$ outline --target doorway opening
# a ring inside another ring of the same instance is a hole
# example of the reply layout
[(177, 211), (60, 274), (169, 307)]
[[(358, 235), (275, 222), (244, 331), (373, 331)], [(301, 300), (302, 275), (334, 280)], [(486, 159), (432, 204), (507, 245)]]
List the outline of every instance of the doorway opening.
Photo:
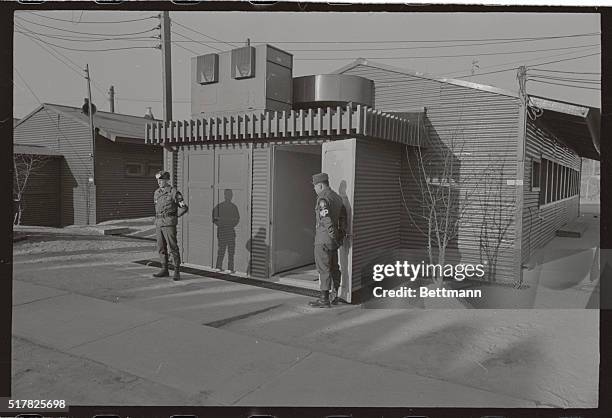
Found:
[(314, 206), (316, 201), (316, 194), (312, 185), (312, 175), (321, 172), (322, 165), (321, 161), (322, 149), (321, 145), (278, 145), (274, 147), (273, 179), (272, 204), (272, 237), (271, 260), (271, 275), (296, 285), (315, 288), (318, 286), (318, 276), (314, 263), (313, 247), (315, 231)]

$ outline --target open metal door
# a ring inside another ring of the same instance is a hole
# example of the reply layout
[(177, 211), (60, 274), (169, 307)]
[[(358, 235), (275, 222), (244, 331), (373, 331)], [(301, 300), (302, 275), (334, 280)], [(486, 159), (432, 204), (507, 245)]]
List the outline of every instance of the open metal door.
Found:
[(336, 141), (328, 142), (322, 144), (322, 171), (328, 174), (329, 178), (330, 187), (339, 194), (342, 198), (347, 211), (347, 236), (342, 247), (338, 251), (340, 267), (342, 274), (341, 285), (339, 291), (339, 297), (351, 303), (352, 275), (352, 227), (354, 200), (355, 161), (356, 151), (356, 138)]
[(185, 189), (181, 191), (185, 196), (189, 209), (188, 214), (180, 218), (182, 223), (183, 239), (183, 261), (208, 267), (213, 265), (213, 225), (211, 217), (214, 205), (214, 154), (212, 150), (192, 151), (183, 154), (183, 176)]

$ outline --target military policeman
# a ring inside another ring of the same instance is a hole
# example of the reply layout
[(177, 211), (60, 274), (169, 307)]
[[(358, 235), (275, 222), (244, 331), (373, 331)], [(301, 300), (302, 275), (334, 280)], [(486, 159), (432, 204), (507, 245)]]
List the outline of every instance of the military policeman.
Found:
[(177, 242), (177, 228), (178, 218), (187, 212), (188, 208), (180, 192), (175, 188), (170, 185), (170, 175), (167, 171), (163, 171), (156, 172), (156, 176), (159, 187), (154, 194), (155, 209), (156, 213), (155, 218), (157, 248), (162, 266), (161, 271), (153, 275), (155, 277), (169, 277), (168, 264), (168, 249), (171, 254), (174, 266), (174, 271), (173, 280), (177, 281), (180, 280), (179, 265), (180, 267), (180, 259), (179, 250)]
[[(316, 225), (314, 251), (315, 263), (319, 274), (321, 295), (319, 299), (309, 302), (309, 306), (325, 308), (338, 303), (337, 293), (341, 283), (341, 274), (338, 263), (338, 249), (342, 244), (346, 220), (346, 211), (341, 197), (329, 187), (329, 181), (327, 173), (318, 173), (311, 178), (317, 197), (315, 209)], [(330, 291), (334, 293), (330, 302)]]

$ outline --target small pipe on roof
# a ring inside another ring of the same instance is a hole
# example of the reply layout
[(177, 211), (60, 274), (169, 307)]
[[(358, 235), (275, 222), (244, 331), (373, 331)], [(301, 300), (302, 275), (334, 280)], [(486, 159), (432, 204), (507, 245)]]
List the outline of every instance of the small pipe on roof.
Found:
[(108, 92), (109, 96), (110, 110), (111, 114), (115, 112), (115, 105), (114, 101), (115, 97), (115, 92), (114, 87), (115, 86), (111, 85)]

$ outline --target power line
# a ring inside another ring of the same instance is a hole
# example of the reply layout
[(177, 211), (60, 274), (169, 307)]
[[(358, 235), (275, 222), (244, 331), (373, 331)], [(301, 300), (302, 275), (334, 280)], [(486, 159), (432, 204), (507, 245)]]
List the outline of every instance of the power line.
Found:
[[(62, 53), (52, 47), (46, 47), (40, 43), (35, 40), (37, 39), (41, 42), (45, 42), (35, 37), (37, 36), (32, 35), (29, 39), (36, 44), (41, 48), (58, 60), (66, 66), (71, 70), (78, 74), (79, 76), (84, 77), (80, 71), (82, 67), (78, 64)], [(106, 97), (106, 93), (100, 88), (94, 80), (90, 76), (90, 79), (95, 89), (99, 91), (103, 97)], [(74, 65), (74, 68), (65, 62), (60, 58), (56, 55), (59, 55), (65, 59), (73, 65)]]
[[(586, 33), (554, 36), (534, 37), (513, 38), (463, 39), (433, 40), (401, 40), (351, 41), (316, 41), (312, 40), (304, 41), (257, 40), (251, 42), (256, 43), (285, 44), (371, 44), (394, 43), (431, 43), (454, 42), (474, 42), (497, 41), (524, 41), (539, 40), (558, 39), (582, 37), (595, 36), (600, 36), (601, 32), (593, 32), (591, 33)], [(240, 44), (244, 41), (229, 41), (215, 40), (210, 43)], [(198, 32), (203, 35), (209, 37), (208, 35)], [(193, 29), (189, 28), (189, 30), (196, 31)]]
[[(174, 45), (185, 50), (197, 56), (201, 55), (203, 55), (199, 53), (190, 49), (179, 44), (176, 44)], [(172, 43), (174, 43), (173, 41)]]
[(602, 90), (600, 88), (596, 88), (584, 86), (580, 86), (564, 84), (537, 80), (533, 80), (530, 78), (527, 80), (537, 83), (541, 83), (559, 86), (569, 87), (583, 89), (594, 90), (598, 91)]
[(602, 83), (598, 80), (584, 79), (565, 77), (553, 77), (540, 75), (536, 74), (531, 74), (530, 72), (530, 78), (536, 78), (546, 80), (551, 80), (571, 82), (579, 83), (592, 84), (596, 84), (600, 85)]
[(593, 56), (600, 55), (600, 51), (596, 53), (587, 55), (571, 58), (553, 61), (546, 62), (544, 63), (534, 64), (527, 66), (528, 68), (537, 66), (544, 65), (561, 62), (577, 59), (579, 59)]
[(192, 42), (195, 43), (206, 46), (207, 47), (211, 49), (213, 49), (217, 51), (222, 52), (222, 50), (216, 47), (208, 45), (208, 44), (203, 42), (194, 40), (194, 39), (180, 33), (173, 29), (170, 31), (176, 35), (177, 35), (187, 39)]
[(406, 50), (429, 49), (452, 48), (459, 48), (473, 46), (490, 46), (513, 43), (528, 42), (524, 40), (515, 40), (513, 41), (481, 43), (456, 44), (444, 45), (434, 45), (406, 47), (395, 47), (373, 48), (353, 48), (331, 49), (291, 49), (291, 52), (330, 52), (353, 51), (383, 51)]
[[(481, 53), (460, 54), (452, 55), (421, 56), (390, 57), (370, 57), (365, 59), (380, 60), (412, 59), (448, 58), (465, 57), (493, 56), (491, 55), (507, 55), (529, 53), (552, 51), (574, 49), (594, 47), (599, 46), (598, 44), (590, 44), (588, 45), (583, 45), (570, 47), (554, 48), (524, 51), (507, 51), (503, 52)], [(359, 57), (345, 57), (341, 58), (294, 58), (294, 60), (336, 60), (359, 59)]]
[[(126, 98), (115, 96), (116, 100), (120, 101), (139, 102), (161, 102), (164, 100), (156, 99), (148, 99)], [(176, 103), (191, 103), (191, 99), (174, 99), (173, 102)]]
[[(508, 61), (494, 65), (480, 67), (480, 70), (489, 69), (494, 69), (503, 67), (507, 65), (523, 65), (527, 63), (539, 60), (544, 59), (559, 57), (575, 54), (577, 52), (564, 52), (566, 53), (553, 54), (531, 59), (518, 61), (516, 60)], [(466, 70), (450, 72), (443, 74), (447, 76), (452, 76), (458, 74), (462, 74), (470, 70)], [(591, 48), (584, 51), (593, 51), (601, 49), (599, 48)]]
[[(15, 26), (23, 31), (41, 36), (50, 38), (63, 40), (67, 41), (82, 42), (88, 42), (111, 41), (150, 41), (150, 39), (159, 39), (155, 36), (141, 37), (143, 36), (135, 37), (111, 37), (107, 38), (91, 37), (77, 37), (69, 35), (57, 35), (45, 33), (37, 32), (29, 29), (23, 26), (16, 22)], [(15, 32), (23, 33), (19, 31)]]
[(116, 34), (102, 33), (96, 33), (76, 31), (60, 28), (53, 26), (46, 25), (39, 23), (30, 21), (21, 17), (16, 16), (17, 19), (21, 19), (25, 22), (35, 25), (44, 27), (60, 31), (79, 34), (83, 35), (106, 36), (126, 36), (137, 35), (147, 33), (152, 31), (158, 29), (158, 27), (156, 27), (143, 31), (127, 33)]
[[(515, 70), (519, 68), (517, 67), (513, 67), (507, 69), (496, 71), (489, 72), (485, 73), (477, 73), (468, 75), (460, 76), (456, 76), (453, 78), (464, 78), (466, 77), (475, 76), (491, 74), (513, 70)], [(568, 58), (560, 60), (554, 61), (553, 62), (562, 62), (593, 56), (601, 54), (599, 52), (597, 53), (591, 54), (575, 57)], [(547, 62), (549, 63), (533, 64), (527, 67), (529, 68), (533, 66), (540, 65), (544, 65), (552, 62)]]
[[(88, 166), (87, 162), (84, 161), (81, 156), (80, 153), (66, 136), (55, 122), (42, 102), (38, 96), (34, 92), (17, 68), (13, 66), (14, 71), (16, 72), (18, 76), (30, 92), (36, 99), (49, 118), (52, 126), (54, 126), (61, 135), (65, 140), (65, 143), (75, 151), (74, 155), (83, 165)], [(92, 171), (88, 170), (90, 176)], [(15, 83), (14, 79), (13, 81), (14, 85)]]
[(532, 69), (532, 71), (546, 72), (559, 73), (569, 74), (590, 75), (601, 75), (601, 72), (583, 72), (569, 71), (565, 71), (549, 69)]
[[(126, 23), (131, 22), (142, 21), (154, 18), (157, 18), (157, 16), (149, 16), (144, 18), (114, 21), (87, 21), (85, 22), (81, 21), (77, 23), (90, 24), (105, 24)], [(68, 22), (72, 22), (71, 20), (56, 18), (51, 17), (40, 14), (33, 12), (27, 12), (27, 13), (43, 18), (57, 21)]]
[(231, 44), (233, 43), (222, 41), (213, 37), (198, 31), (187, 26), (182, 24), (176, 20), (172, 20), (172, 23), (174, 23), (179, 26), (183, 28), (199, 34), (207, 38), (211, 39), (215, 42), (219, 43), (223, 43), (234, 47), (236, 46)]
[[(141, 46), (123, 47), (113, 48), (91, 49), (86, 49), (72, 48), (59, 45), (43, 40), (39, 38), (35, 38), (41, 42), (54, 47), (72, 51), (85, 52), (94, 52), (117, 51), (121, 50), (142, 49), (156, 49), (156, 47), (150, 46)], [(24, 36), (33, 37), (35, 35), (24, 34)]]

